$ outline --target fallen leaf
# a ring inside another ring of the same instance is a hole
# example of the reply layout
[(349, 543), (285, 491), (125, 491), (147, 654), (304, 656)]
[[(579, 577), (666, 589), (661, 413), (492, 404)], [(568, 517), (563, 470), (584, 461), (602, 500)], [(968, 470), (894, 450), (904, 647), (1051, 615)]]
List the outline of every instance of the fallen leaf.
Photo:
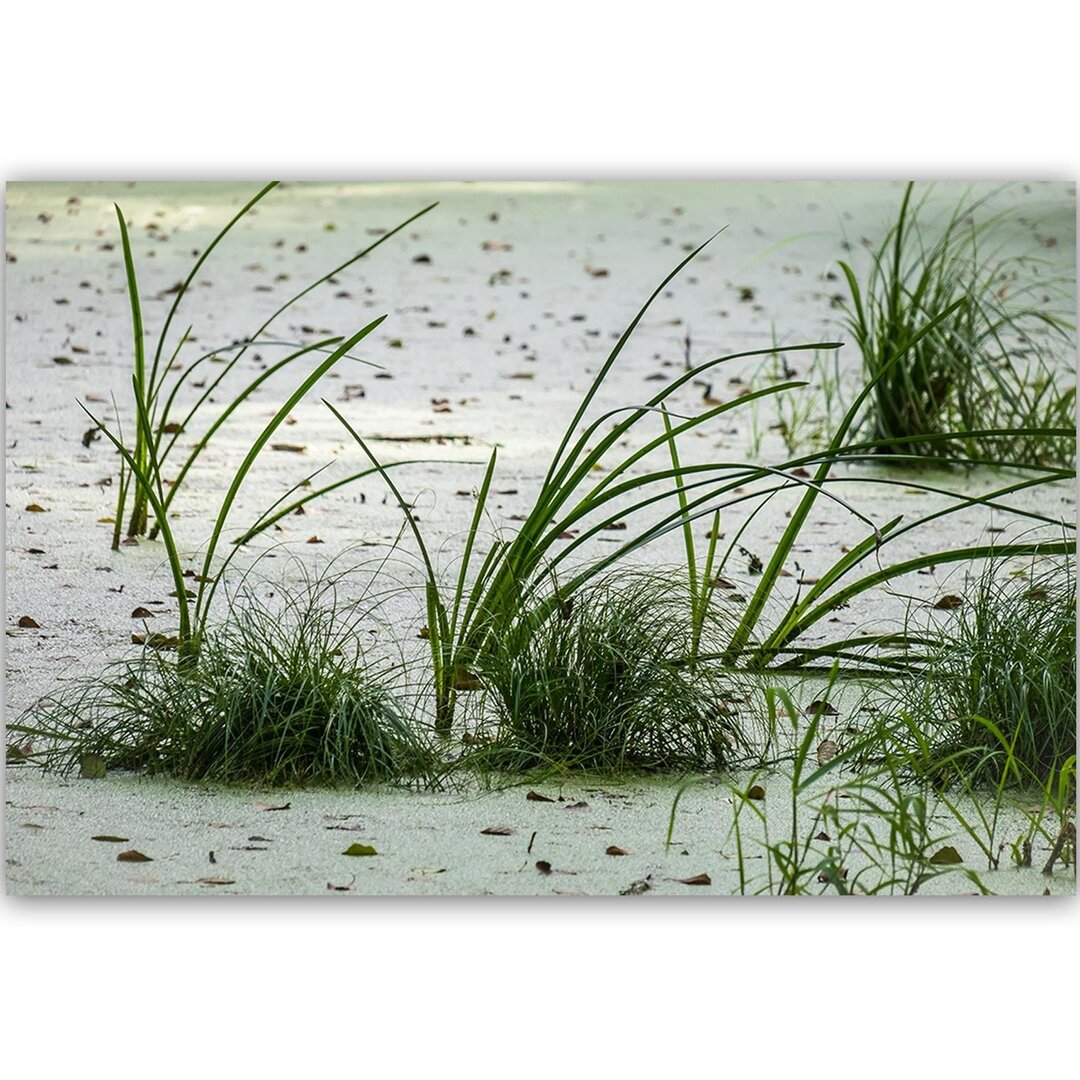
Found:
[(614, 845), (606, 847), (606, 854), (610, 856), (625, 856), (629, 854), (629, 852)]
[(359, 843), (352, 843), (342, 854), (348, 856), (373, 856), (377, 855), (376, 849), (372, 846)]
[(824, 740), (818, 745), (816, 754), (819, 765), (824, 765), (835, 758), (838, 752), (838, 746), (833, 740)]
[(580, 810), (587, 809), (590, 805), (585, 801), (580, 801), (570, 804), (564, 807), (565, 810)]
[(132, 634), (131, 639), (133, 644), (144, 645), (149, 648), (162, 650), (178, 648), (179, 642), (179, 637), (155, 632), (146, 635), (140, 634)]
[(271, 450), (282, 452), (301, 453), (306, 451), (306, 445), (287, 443), (271, 443)]
[(218, 877), (203, 877), (196, 879), (196, 883), (209, 886), (222, 886), (235, 884), (236, 880)]
[(19, 618), (17, 625), (23, 628), (40, 628), (40, 624), (35, 621), (31, 616), (23, 616)]
[(131, 849), (118, 854), (115, 861), (126, 862), (144, 862), (153, 861), (152, 858), (134, 849)]
[(26, 511), (31, 512), (47, 512), (44, 507), (36, 503), (31, 503), (26, 506)]
[(688, 878), (676, 879), (678, 883), (697, 886), (700, 885), (712, 885), (710, 876), (706, 873), (702, 873)]
[(529, 801), (552, 803), (556, 801), (555, 799), (545, 796), (537, 792), (531, 790), (526, 794), (526, 799)]
[(256, 810), (265, 811), (283, 811), (291, 809), (291, 802), (287, 802), (283, 804), (277, 805), (264, 802), (256, 802), (254, 805)]
[(963, 862), (963, 858), (954, 847), (946, 845), (930, 856), (928, 862), (932, 865), (955, 865)]
[(765, 799), (765, 789), (760, 785), (752, 785), (746, 793), (746, 799), (761, 801)]
[(134, 609), (131, 614), (131, 617), (137, 619), (144, 619), (153, 617), (156, 613), (144, 607), (140, 606)]
[(506, 836), (514, 835), (516, 830), (511, 827), (501, 825), (488, 827), (481, 830), (481, 835)]
[(129, 838), (111, 835), (96, 835), (90, 838), (94, 841), (112, 843), (119, 843), (128, 842)]
[(943, 596), (933, 605), (935, 610), (953, 610), (962, 606), (964, 602), (961, 596), (954, 594), (948, 594)]
[(820, 715), (825, 716), (832, 716), (839, 715), (838, 710), (828, 702), (823, 700), (813, 700), (806, 709), (806, 715), (812, 717)]
[(821, 831), (813, 837), (816, 840), (828, 842), (831, 841), (831, 838), (825, 831)]
[(473, 691), (481, 689), (483, 685), (481, 681), (476, 675), (464, 668), (457, 668), (455, 672), (454, 681), (454, 689), (458, 691)]
[(102, 779), (106, 774), (106, 761), (102, 756), (91, 753), (87, 753), (80, 756), (80, 777), (92, 779)]

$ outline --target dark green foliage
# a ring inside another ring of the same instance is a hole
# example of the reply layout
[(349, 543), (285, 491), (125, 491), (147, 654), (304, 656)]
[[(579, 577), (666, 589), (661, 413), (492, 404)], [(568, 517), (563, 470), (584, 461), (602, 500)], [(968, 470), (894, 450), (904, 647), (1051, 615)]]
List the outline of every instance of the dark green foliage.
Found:
[(923, 732), (923, 749), (912, 760), (942, 783), (959, 778), (970, 784), (1042, 784), (1076, 753), (1076, 634), (1075, 579), (1071, 561), (1033, 575), (1001, 581), (992, 562), (963, 606), (945, 615), (938, 633), (938, 646), (924, 677), (906, 686), (899, 703), (904, 715)]
[(99, 755), (111, 766), (167, 774), (185, 779), (291, 785), (357, 783), (410, 776), (430, 777), (431, 760), (424, 745), (382, 677), (366, 668), (356, 635), (358, 616), (345, 617), (325, 587), (311, 588), (270, 608), (249, 595), (233, 602), (225, 621), (206, 634), (197, 668), (183, 667), (168, 653), (146, 649), (140, 656), (109, 669), (101, 678), (77, 685), (33, 709), (33, 722), (17, 729), (51, 741), (51, 749), (39, 756), (45, 765), (68, 771), (87, 753)]
[(604, 577), (578, 590), (571, 601), (520, 616), (492, 649), (486, 650), (479, 676), (499, 721), (492, 760), (518, 768), (549, 764), (579, 768), (652, 770), (720, 768), (745, 744), (736, 710), (737, 685), (720, 677), (717, 668), (687, 663), (694, 631), (688, 599), (676, 578), (639, 572), (625, 572)]
[[(871, 268), (861, 282), (852, 266), (841, 263), (851, 294), (846, 323), (861, 351), (866, 379), (882, 376), (874, 387), (865, 421), (882, 453), (1020, 461), (1034, 464), (1067, 465), (1075, 461), (1075, 442), (1066, 436), (1075, 426), (1076, 407), (1072, 359), (1075, 353), (1075, 328), (1051, 307), (1052, 295), (1065, 308), (1076, 284), (1050, 280), (1044, 266), (1031, 257), (1003, 255), (1000, 237), (1008, 216), (999, 214), (976, 224), (974, 217), (986, 200), (959, 204), (943, 224), (924, 228), (919, 219), (926, 198), (912, 204), (913, 184), (908, 184), (896, 222), (872, 254)], [(985, 433), (1004, 429), (1016, 433), (1006, 441)], [(927, 437), (950, 432), (963, 437), (944, 441)]]

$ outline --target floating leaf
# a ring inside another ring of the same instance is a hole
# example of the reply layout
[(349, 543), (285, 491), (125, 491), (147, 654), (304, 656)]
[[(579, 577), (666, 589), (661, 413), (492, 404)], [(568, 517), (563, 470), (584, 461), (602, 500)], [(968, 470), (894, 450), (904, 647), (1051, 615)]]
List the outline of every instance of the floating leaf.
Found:
[(606, 854), (610, 856), (625, 856), (629, 854), (627, 851), (614, 845), (606, 847)]
[(570, 804), (564, 807), (565, 810), (580, 810), (587, 809), (590, 805), (585, 801), (580, 801)]
[(543, 860), (538, 860), (535, 865), (537, 870), (544, 875), (550, 875), (552, 872), (552, 867), (549, 861)]
[(962, 606), (964, 601), (961, 596), (954, 594), (948, 594), (943, 596), (933, 605), (935, 610), (953, 610)]
[(119, 843), (128, 842), (129, 838), (112, 835), (96, 835), (90, 838), (94, 841), (110, 843)]
[(348, 856), (373, 856), (377, 855), (376, 849), (372, 846), (359, 843), (352, 843), (342, 854)]
[(196, 883), (209, 886), (222, 886), (235, 884), (236, 880), (218, 877), (205, 877), (196, 879)]
[(40, 628), (40, 624), (35, 621), (32, 617), (25, 615), (19, 618), (17, 625), (23, 628), (34, 628), (32, 629)]
[(821, 831), (813, 837), (816, 840), (829, 842), (832, 838), (824, 831)]
[(264, 802), (256, 802), (254, 805), (257, 810), (264, 811), (285, 811), (291, 809), (291, 802), (276, 805)]
[(819, 715), (826, 716), (832, 716), (839, 715), (838, 710), (828, 702), (824, 700), (813, 700), (805, 710), (807, 716), (814, 717)]
[(91, 779), (102, 779), (106, 774), (106, 762), (104, 758), (97, 754), (87, 753), (80, 756), (80, 777)]
[(748, 799), (760, 801), (765, 800), (765, 791), (763, 787), (755, 784), (749, 788), (745, 797)]
[(123, 862), (135, 862), (139, 863), (144, 862), (153, 861), (152, 858), (134, 849), (131, 849), (117, 854), (116, 861)]
[(702, 873), (688, 878), (676, 879), (678, 883), (695, 886), (703, 886), (712, 884), (710, 876), (706, 873)]
[(819, 765), (825, 765), (836, 757), (839, 749), (837, 744), (831, 740), (824, 740), (818, 745), (816, 753), (817, 759)]
[(39, 513), (43, 512), (47, 512), (44, 507), (36, 503), (31, 503), (26, 506), (26, 511), (31, 512)]
[(133, 644), (144, 645), (149, 648), (161, 650), (174, 649), (179, 646), (179, 636), (154, 632), (149, 634), (132, 634), (131, 639)]
[(454, 679), (454, 689), (458, 691), (474, 691), (482, 688), (482, 684), (480, 679), (476, 675), (464, 668), (456, 668)]
[(501, 825), (488, 827), (481, 830), (481, 835), (504, 836), (514, 835), (516, 830), (508, 826)]
[(525, 798), (529, 801), (535, 801), (539, 802), (552, 803), (557, 800), (543, 795), (530, 789)]
[(270, 448), (274, 451), (296, 453), (303, 453), (307, 450), (305, 445), (288, 443), (272, 443)]
[(932, 865), (955, 865), (963, 862), (963, 859), (955, 847), (946, 845), (930, 856), (928, 861)]

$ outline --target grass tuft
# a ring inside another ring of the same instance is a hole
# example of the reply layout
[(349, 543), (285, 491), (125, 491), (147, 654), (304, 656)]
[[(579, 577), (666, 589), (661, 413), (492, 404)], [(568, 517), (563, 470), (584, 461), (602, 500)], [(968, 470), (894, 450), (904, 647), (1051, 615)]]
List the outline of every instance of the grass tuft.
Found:
[[(1075, 428), (1076, 402), (1072, 359), (1075, 353), (1075, 328), (1054, 309), (1054, 296), (1065, 311), (1076, 284), (1051, 280), (1044, 265), (1033, 257), (1002, 254), (1010, 216), (1004, 212), (975, 221), (987, 200), (961, 201), (942, 224), (924, 225), (926, 196), (913, 203), (913, 184), (907, 186), (897, 219), (873, 252), (869, 269), (861, 281), (851, 265), (840, 262), (850, 292), (845, 322), (861, 352), (866, 379), (877, 379), (865, 419), (881, 452), (905, 455), (953, 457), (960, 448), (968, 458), (1001, 458), (1041, 465), (1072, 465), (1076, 442), (1061, 432)], [(1007, 448), (987, 431), (1014, 429)], [(943, 432), (964, 435), (962, 440), (939, 441), (929, 437)]]
[(548, 766), (606, 770), (715, 769), (723, 767), (745, 744), (737, 713), (738, 689), (729, 676), (721, 679), (715, 667), (689, 664), (693, 635), (702, 631), (692, 623), (689, 604), (669, 575), (626, 570), (592, 582), (555, 607), (521, 614), (493, 648), (486, 650), (479, 676), (499, 724), (489, 761), (516, 768)]
[(922, 749), (913, 758), (941, 784), (957, 779), (970, 786), (1042, 784), (1076, 754), (1076, 584), (1071, 560), (1028, 576), (1001, 579), (1001, 567), (992, 561), (963, 605), (945, 616), (947, 622), (937, 630), (937, 644), (923, 678), (903, 684), (897, 708), (922, 735)]
[(111, 667), (99, 678), (77, 683), (32, 709), (32, 721), (12, 729), (48, 742), (48, 749), (33, 757), (46, 767), (69, 773), (90, 755), (106, 766), (174, 776), (183, 779), (275, 785), (340, 785), (414, 777), (431, 781), (433, 760), (424, 741), (392, 694), (387, 673), (367, 666), (356, 632), (367, 612), (340, 608), (333, 583), (321, 582), (282, 597), (272, 606), (248, 591), (231, 598), (227, 617), (206, 634), (197, 668), (186, 667), (167, 652), (146, 648), (139, 656)]

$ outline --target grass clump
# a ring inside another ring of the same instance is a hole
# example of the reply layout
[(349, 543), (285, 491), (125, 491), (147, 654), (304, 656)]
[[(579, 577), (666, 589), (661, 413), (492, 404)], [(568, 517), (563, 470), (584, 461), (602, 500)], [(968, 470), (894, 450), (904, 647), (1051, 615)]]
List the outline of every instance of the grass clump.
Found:
[(916, 761), (942, 784), (957, 779), (970, 786), (1042, 784), (1059, 772), (1076, 752), (1076, 591), (1073, 564), (1069, 560), (1029, 577), (1000, 578), (991, 562), (965, 603), (945, 616), (950, 621), (937, 632), (937, 645), (923, 677), (907, 684), (898, 704), (921, 742)]
[(555, 608), (522, 614), (500, 639), (498, 646), (485, 651), (480, 679), (498, 723), (489, 758), (501, 767), (552, 766), (606, 770), (714, 769), (723, 767), (744, 744), (735, 703), (740, 700), (730, 679), (721, 680), (715, 667), (687, 663), (693, 634), (702, 632), (691, 624), (687, 601), (671, 578), (653, 573), (627, 571), (603, 577), (576, 591), (572, 599), (558, 599)]
[[(1075, 461), (1075, 442), (1067, 436), (1075, 426), (1076, 399), (1069, 359), (1075, 353), (1075, 327), (1052, 308), (1055, 293), (1064, 308), (1076, 284), (1051, 281), (1042, 265), (1032, 257), (1003, 254), (1003, 231), (1011, 219), (1003, 212), (976, 223), (974, 216), (987, 200), (961, 201), (942, 224), (924, 228), (919, 219), (927, 198), (912, 202), (914, 184), (907, 185), (896, 222), (873, 251), (869, 272), (861, 281), (850, 264), (840, 262), (850, 293), (845, 322), (861, 352), (865, 378), (877, 379), (865, 420), (882, 452), (925, 457), (953, 457), (961, 447), (967, 458), (997, 460), (1005, 453), (1013, 460), (1035, 464), (1068, 465)], [(1012, 431), (1007, 449), (993, 432)], [(936, 440), (940, 433), (961, 434), (963, 439)]]
[(198, 667), (190, 668), (164, 652), (147, 648), (137, 657), (114, 666), (102, 677), (79, 684), (33, 708), (33, 722), (13, 729), (46, 742), (48, 748), (33, 757), (44, 765), (66, 773), (77, 767), (115, 767), (196, 780), (274, 785), (350, 785), (415, 776), (430, 781), (432, 760), (423, 740), (392, 693), (386, 674), (366, 665), (356, 632), (362, 615), (340, 610), (325, 584), (287, 597), (272, 607), (251, 595), (231, 599), (227, 618), (206, 635)]

